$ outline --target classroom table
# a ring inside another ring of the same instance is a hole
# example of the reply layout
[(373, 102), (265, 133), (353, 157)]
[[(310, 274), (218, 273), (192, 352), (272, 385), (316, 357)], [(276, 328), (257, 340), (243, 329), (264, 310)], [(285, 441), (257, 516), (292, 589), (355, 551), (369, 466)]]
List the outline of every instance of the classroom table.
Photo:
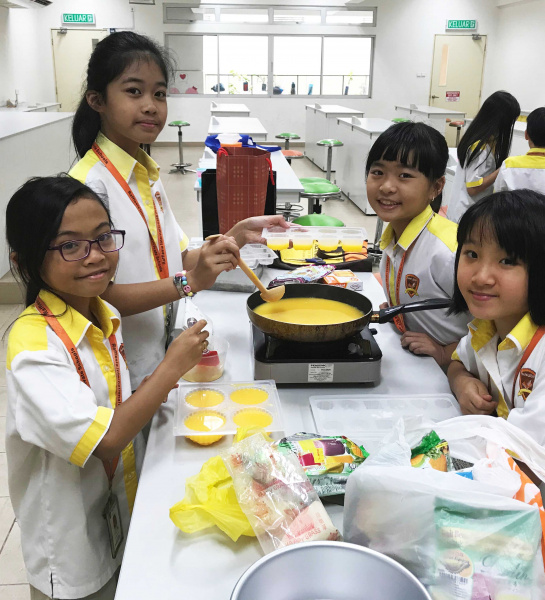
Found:
[(433, 127), (443, 135), (445, 135), (446, 123), (446, 119), (449, 118), (452, 120), (465, 120), (465, 112), (423, 105), (395, 105), (395, 109), (399, 116), (405, 117), (417, 122), (425, 122)]
[[(340, 135), (337, 124), (337, 118), (358, 117), (363, 117), (364, 113), (362, 111), (337, 105), (329, 105), (313, 104), (305, 106), (305, 156), (308, 158), (321, 169), (325, 171), (327, 167), (327, 160), (328, 148), (323, 146), (317, 146), (317, 142), (323, 139), (339, 139), (344, 142)], [(333, 148), (332, 161), (332, 171), (336, 170), (338, 162), (337, 152), (339, 148)]]
[(212, 101), (210, 108), (211, 115), (215, 116), (226, 117), (250, 117), (250, 109), (244, 104), (218, 104)]
[[(271, 162), (273, 170), (276, 174), (276, 185), (277, 203), (282, 203), (289, 202), (293, 204), (300, 202), (299, 194), (303, 191), (303, 187), (299, 179), (286, 159), (281, 151), (271, 152)], [(211, 150), (207, 148), (200, 159), (198, 165), (199, 169), (216, 169), (216, 156)], [(201, 179), (197, 176), (194, 186), (198, 202), (201, 202)], [(202, 235), (202, 214), (201, 216), (201, 233)]]
[(338, 118), (337, 122), (339, 126), (339, 137), (345, 145), (337, 150), (337, 160), (336, 183), (347, 197), (367, 215), (372, 215), (376, 214), (371, 207), (367, 199), (365, 175), (365, 168), (369, 151), (372, 145), (378, 136), (392, 125), (391, 121), (380, 118), (365, 118), (352, 117), (348, 118)]
[[(168, 401), (159, 410), (153, 419), (118, 585), (116, 600), (148, 600), (155, 597), (164, 600), (228, 600), (237, 581), (246, 569), (263, 555), (256, 538), (241, 537), (236, 544), (215, 527), (190, 535), (179, 531), (169, 518), (169, 508), (184, 498), (186, 478), (198, 473), (206, 460), (229, 448), (233, 436), (227, 436), (211, 446), (202, 447), (172, 433), (176, 392), (171, 392)], [(360, 385), (331, 387), (324, 385), (297, 387), (279, 387), (279, 393), (287, 434), (315, 429), (309, 402), (310, 395), (343, 394), (413, 394), (420, 391), (427, 394), (442, 394), (450, 392), (446, 376), (431, 357), (417, 357), (401, 348), (398, 335), (391, 324), (377, 325), (377, 341), (383, 353), (381, 382), (375, 387)], [(214, 334), (226, 338), (230, 345), (223, 381), (253, 381), (250, 327), (245, 305), (247, 294), (205, 291), (198, 294), (194, 301), (213, 322)], [(365, 293), (377, 308), (384, 299), (382, 289), (371, 273), (360, 273)], [(335, 525), (342, 530), (342, 507), (328, 504), (327, 509)], [(280, 271), (266, 269), (265, 283)]]
[(212, 116), (209, 123), (208, 132), (209, 135), (224, 133), (247, 134), (251, 136), (254, 141), (266, 141), (267, 137), (267, 131), (257, 118), (249, 117), (220, 117)]

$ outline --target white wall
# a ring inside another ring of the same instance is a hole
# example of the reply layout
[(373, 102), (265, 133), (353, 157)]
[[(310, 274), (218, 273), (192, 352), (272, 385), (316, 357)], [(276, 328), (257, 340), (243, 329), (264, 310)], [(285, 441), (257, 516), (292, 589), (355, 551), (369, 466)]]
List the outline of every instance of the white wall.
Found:
[(532, 110), (540, 106), (545, 106), (545, 65), (540, 47), (542, 42), (545, 24), (545, 0), (527, 0), (500, 7), (498, 11), (498, 20), (497, 35), (494, 41), (494, 47), (489, 49), (488, 64), (489, 77), (483, 90), (483, 98), (500, 88), (517, 96), (522, 109)]

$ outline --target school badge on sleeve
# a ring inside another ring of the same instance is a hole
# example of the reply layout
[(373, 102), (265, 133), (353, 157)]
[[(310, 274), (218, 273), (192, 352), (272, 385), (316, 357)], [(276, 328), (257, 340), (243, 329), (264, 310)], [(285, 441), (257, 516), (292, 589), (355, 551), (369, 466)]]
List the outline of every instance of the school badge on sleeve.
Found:
[(527, 368), (523, 368), (520, 372), (520, 377), (519, 381), (520, 389), (518, 395), (522, 397), (525, 401), (531, 392), (532, 392), (536, 374), (533, 370)]
[(405, 293), (407, 294), (412, 298), (417, 295), (417, 291), (419, 286), (420, 279), (415, 275), (413, 274), (407, 274), (405, 278), (405, 288), (406, 286)]

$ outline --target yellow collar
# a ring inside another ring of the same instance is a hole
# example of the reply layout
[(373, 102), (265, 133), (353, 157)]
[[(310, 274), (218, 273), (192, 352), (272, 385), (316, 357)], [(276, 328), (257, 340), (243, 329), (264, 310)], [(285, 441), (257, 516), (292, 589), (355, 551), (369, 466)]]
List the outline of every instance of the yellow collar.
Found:
[(112, 162), (125, 180), (128, 182), (134, 169), (137, 164), (141, 165), (147, 172), (149, 179), (155, 182), (159, 179), (159, 167), (155, 161), (145, 152), (141, 149), (138, 150), (136, 159), (131, 156), (110, 140), (101, 132), (99, 132), (96, 139), (96, 142), (106, 155)]
[[(96, 329), (92, 323), (58, 296), (46, 290), (41, 290), (39, 296), (46, 304), (51, 312), (57, 319), (59, 323), (68, 335), (74, 346), (78, 346), (89, 328), (90, 327)], [(108, 337), (116, 332), (120, 324), (120, 319), (112, 312), (101, 298), (97, 297), (91, 299), (91, 308), (93, 313), (99, 321), (102, 331), (103, 337)]]
[(545, 153), (545, 148), (533, 147), (534, 148), (530, 148), (526, 154), (526, 155), (530, 155), (533, 153)]
[[(532, 320), (529, 313), (526, 313), (512, 330), (498, 346), (498, 351), (510, 349), (516, 347), (519, 351), (523, 351), (529, 344), (538, 327)], [(494, 322), (490, 320), (475, 319), (468, 325), (473, 331), (471, 338), (471, 344), (476, 353), (479, 351), (494, 338), (497, 332)]]
[[(396, 244), (401, 247), (406, 251), (420, 234), (430, 220), (434, 215), (431, 206), (427, 206), (424, 211), (414, 218), (405, 229)], [(394, 237), (394, 231), (392, 225), (389, 224), (381, 237), (380, 247), (382, 251), (389, 246)]]

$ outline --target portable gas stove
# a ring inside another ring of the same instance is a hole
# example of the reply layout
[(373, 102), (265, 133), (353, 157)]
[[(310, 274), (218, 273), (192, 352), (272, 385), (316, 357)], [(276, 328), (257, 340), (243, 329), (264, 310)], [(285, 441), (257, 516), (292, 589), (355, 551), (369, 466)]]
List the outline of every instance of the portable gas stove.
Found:
[(354, 336), (338, 341), (319, 343), (284, 341), (264, 333), (252, 325), (252, 331), (254, 355), (254, 380), (273, 379), (278, 384), (366, 383), (377, 384), (380, 378), (380, 369), (382, 354), (368, 327)]

